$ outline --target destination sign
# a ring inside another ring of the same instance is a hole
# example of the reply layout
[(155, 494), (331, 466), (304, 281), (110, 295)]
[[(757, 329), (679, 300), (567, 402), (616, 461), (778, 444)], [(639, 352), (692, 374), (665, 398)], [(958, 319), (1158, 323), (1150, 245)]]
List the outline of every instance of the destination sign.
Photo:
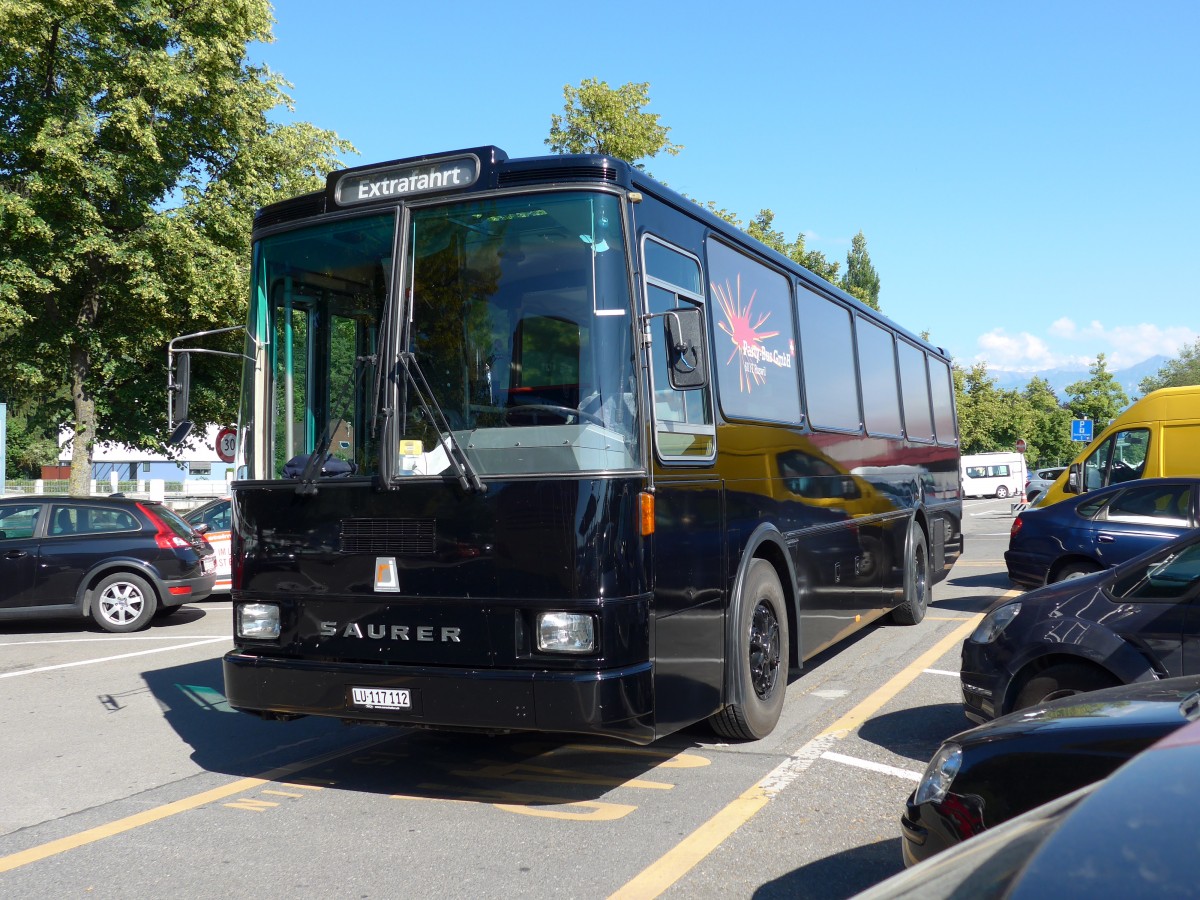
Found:
[(348, 173), (337, 180), (336, 201), (341, 207), (444, 190), (469, 187), (479, 178), (479, 163), (474, 157), (458, 157), (434, 162), (377, 169), (368, 172)]

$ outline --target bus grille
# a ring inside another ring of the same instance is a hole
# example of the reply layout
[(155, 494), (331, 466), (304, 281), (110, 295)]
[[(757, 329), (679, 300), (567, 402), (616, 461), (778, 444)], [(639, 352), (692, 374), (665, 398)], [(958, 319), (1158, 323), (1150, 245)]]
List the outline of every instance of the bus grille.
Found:
[(436, 519), (391, 519), (363, 518), (359, 519), (343, 519), (341, 523), (341, 535), (342, 551), (348, 553), (387, 553), (406, 556), (430, 556), (436, 552)]

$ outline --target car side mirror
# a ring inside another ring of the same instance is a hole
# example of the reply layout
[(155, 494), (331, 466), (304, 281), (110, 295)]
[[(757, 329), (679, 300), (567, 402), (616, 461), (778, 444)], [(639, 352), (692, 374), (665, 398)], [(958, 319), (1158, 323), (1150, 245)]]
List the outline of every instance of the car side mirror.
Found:
[(669, 378), (672, 388), (679, 390), (693, 390), (705, 387), (708, 382), (702, 311), (693, 307), (682, 307), (665, 312), (663, 318)]
[(1063, 487), (1064, 493), (1073, 494), (1081, 493), (1081, 464), (1072, 464), (1069, 469), (1067, 479)]

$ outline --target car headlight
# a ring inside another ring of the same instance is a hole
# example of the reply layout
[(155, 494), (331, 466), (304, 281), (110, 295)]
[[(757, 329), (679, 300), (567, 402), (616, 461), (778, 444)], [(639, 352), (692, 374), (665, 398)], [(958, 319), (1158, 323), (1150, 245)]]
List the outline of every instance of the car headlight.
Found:
[(266, 603), (244, 603), (237, 606), (236, 626), (237, 636), (245, 639), (264, 640), (277, 639), (280, 635), (280, 610), (278, 605)]
[(962, 759), (962, 751), (959, 745), (952, 743), (945, 743), (938, 751), (929, 763), (915, 792), (913, 802), (918, 805), (930, 802), (938, 803), (946, 797), (953, 780), (961, 769)]
[(590, 614), (584, 614), (560, 612), (539, 613), (536, 620), (537, 642), (538, 650), (551, 652), (590, 653), (595, 649), (594, 620)]
[(970, 641), (977, 643), (990, 643), (994, 641), (1020, 612), (1022, 605), (1019, 601), (998, 607), (987, 614), (971, 636)]

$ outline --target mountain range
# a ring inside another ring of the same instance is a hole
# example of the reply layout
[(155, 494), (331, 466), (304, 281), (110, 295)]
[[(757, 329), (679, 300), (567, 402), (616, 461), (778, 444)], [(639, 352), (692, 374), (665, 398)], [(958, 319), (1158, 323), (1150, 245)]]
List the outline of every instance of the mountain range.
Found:
[[(1077, 368), (1069, 367), (1050, 369), (1038, 372), (1022, 372), (988, 368), (988, 374), (995, 379), (999, 388), (1023, 390), (1033, 377), (1040, 377), (1048, 381), (1060, 400), (1065, 402), (1068, 398), (1065, 390), (1066, 386), (1090, 377), (1087, 366)], [(1156, 355), (1121, 370), (1109, 370), (1131, 400), (1141, 396), (1140, 382), (1148, 376), (1155, 375), (1171, 358), (1164, 355)]]

